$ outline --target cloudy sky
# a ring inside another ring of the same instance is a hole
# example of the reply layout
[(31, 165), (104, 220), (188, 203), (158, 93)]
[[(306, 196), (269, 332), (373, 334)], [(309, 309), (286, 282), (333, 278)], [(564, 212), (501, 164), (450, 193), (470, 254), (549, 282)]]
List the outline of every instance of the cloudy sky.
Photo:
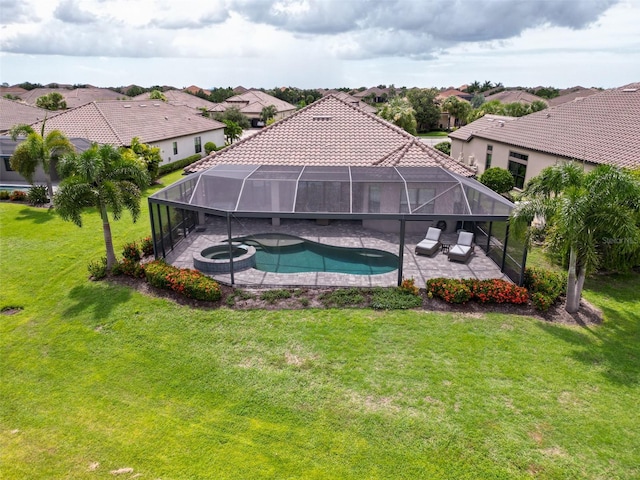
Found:
[(195, 84), (205, 88), (217, 86), (273, 87), (289, 85), (304, 88), (379, 85), (434, 87), (458, 86), (475, 80), (501, 82), (507, 86), (535, 86), (539, 85), (615, 87), (640, 80), (640, 0), (0, 0), (0, 82), (85, 83), (97, 86), (150, 85), (163, 84), (180, 88)]

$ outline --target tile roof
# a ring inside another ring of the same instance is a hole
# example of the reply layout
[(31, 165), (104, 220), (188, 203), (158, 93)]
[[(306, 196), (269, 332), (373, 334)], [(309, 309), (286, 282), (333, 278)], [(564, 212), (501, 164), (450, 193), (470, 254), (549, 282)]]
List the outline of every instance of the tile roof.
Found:
[(31, 105), (35, 105), (38, 97), (54, 92), (60, 93), (65, 99), (68, 109), (76, 107), (94, 101), (115, 100), (126, 99), (130, 98), (125, 95), (106, 88), (101, 88), (92, 87), (88, 88), (77, 88), (72, 90), (63, 88), (37, 88), (19, 95), (22, 100)]
[[(0, 156), (9, 156), (13, 154), (17, 145), (23, 142), (23, 139), (12, 140), (10, 136), (0, 136)], [(82, 138), (76, 138), (74, 137), (69, 139), (74, 146), (77, 152), (83, 152), (91, 147), (92, 142)]]
[[(194, 95), (195, 95), (200, 91), (201, 91), (207, 95), (211, 95), (211, 91), (206, 89), (204, 89), (194, 85), (192, 85), (184, 89), (184, 91), (188, 92)], [(166, 91), (165, 94), (166, 96)]]
[(128, 145), (133, 137), (138, 137), (143, 143), (148, 143), (224, 128), (224, 124), (201, 116), (189, 107), (173, 105), (160, 101), (107, 101), (103, 102), (93, 102), (63, 112), (46, 121), (46, 130), (59, 129), (67, 135), (86, 138), (98, 143), (121, 146)]
[[(162, 92), (165, 96), (168, 104), (186, 106), (195, 109), (205, 108), (208, 109), (212, 108), (216, 104), (207, 100), (181, 90), (172, 89)], [(148, 100), (152, 92), (146, 92), (131, 98), (133, 100)]]
[(519, 103), (530, 104), (536, 101), (541, 101), (548, 105), (547, 100), (543, 98), (525, 91), (519, 90), (505, 90), (485, 97), (485, 101), (488, 102), (494, 100), (498, 100), (503, 103), (513, 103), (517, 102)]
[(372, 114), (366, 112), (332, 95), (328, 95), (290, 116), (263, 129), (258, 133), (206, 157), (187, 168), (188, 172), (202, 171), (218, 164), (301, 165), (310, 166), (441, 166), (464, 176), (472, 176), (475, 172), (441, 152), (427, 145), (398, 127)]
[(20, 124), (31, 124), (47, 117), (48, 118), (56, 115), (59, 112), (53, 112), (43, 109), (0, 97), (0, 132), (7, 132), (14, 126)]
[(378, 97), (381, 97), (385, 95), (389, 95), (390, 89), (388, 88), (371, 87), (365, 90), (354, 92), (352, 95), (357, 98), (363, 98), (368, 96), (372, 94)]
[(474, 95), (470, 93), (461, 91), (456, 89), (450, 88), (439, 92), (436, 98), (440, 100), (445, 100), (451, 96), (455, 96), (462, 100), (470, 100)]
[(223, 102), (212, 107), (210, 111), (223, 111), (230, 107), (237, 107), (242, 113), (249, 114), (260, 114), (263, 108), (273, 104), (279, 113), (295, 111), (297, 107), (284, 101), (258, 90), (250, 90), (241, 94), (228, 98)]
[(576, 87), (576, 88), (547, 101), (550, 106), (555, 106), (572, 101), (581, 99), (601, 92), (601, 90), (590, 88)]
[(332, 95), (365, 111), (369, 113), (375, 114), (378, 110), (374, 107), (345, 92), (334, 90), (327, 90), (321, 92), (323, 96)]
[(612, 89), (572, 102), (566, 103), (518, 118), (500, 125), (493, 125), (473, 133), (474, 136), (570, 159), (575, 159), (597, 164), (609, 164), (625, 167), (637, 168), (640, 163), (640, 82)]
[(489, 114), (485, 114), (483, 117), (452, 132), (448, 136), (451, 138), (465, 141), (469, 141), (473, 136), (477, 132), (496, 125), (500, 121), (504, 122), (514, 120), (516, 117), (505, 116)]

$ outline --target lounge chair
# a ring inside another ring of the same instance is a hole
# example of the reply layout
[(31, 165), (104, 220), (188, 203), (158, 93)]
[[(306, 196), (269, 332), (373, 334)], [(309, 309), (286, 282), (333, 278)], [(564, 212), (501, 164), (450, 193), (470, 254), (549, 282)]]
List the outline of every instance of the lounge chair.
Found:
[(464, 231), (460, 231), (458, 236), (457, 243), (449, 248), (448, 255), (449, 262), (450, 261), (466, 262), (472, 254), (474, 250), (473, 239), (473, 233)]
[(434, 254), (440, 249), (441, 245), (440, 239), (441, 231), (440, 229), (430, 226), (424, 239), (416, 245), (415, 249), (415, 253), (417, 254), (430, 256)]

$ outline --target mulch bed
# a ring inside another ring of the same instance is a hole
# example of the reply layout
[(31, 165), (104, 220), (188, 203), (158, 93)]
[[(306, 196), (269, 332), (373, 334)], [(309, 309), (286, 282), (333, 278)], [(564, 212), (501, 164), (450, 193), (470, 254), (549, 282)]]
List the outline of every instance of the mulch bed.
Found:
[[(170, 290), (158, 289), (148, 284), (145, 280), (124, 276), (110, 276), (107, 280), (114, 284), (126, 286), (146, 295), (170, 300), (178, 304), (200, 309), (218, 309), (223, 307), (238, 310), (266, 309), (271, 310), (293, 310), (315, 308), (326, 308), (319, 297), (330, 289), (324, 288), (304, 288), (286, 289), (294, 293), (291, 298), (281, 299), (272, 303), (259, 299), (260, 295), (266, 289), (235, 289), (225, 285), (220, 285), (222, 290), (222, 299), (218, 302), (208, 302), (191, 299)], [(504, 304), (482, 304), (475, 302), (468, 302), (464, 304), (450, 304), (438, 299), (427, 297), (425, 290), (420, 290), (423, 301), (422, 311), (457, 313), (478, 317), (486, 313), (499, 313), (525, 316), (551, 323), (586, 326), (587, 325), (601, 324), (603, 320), (602, 312), (583, 298), (579, 312), (570, 315), (564, 308), (564, 298), (557, 302), (545, 312), (538, 311), (530, 304), (526, 305)], [(236, 294), (238, 290), (249, 293), (251, 298), (244, 299)]]

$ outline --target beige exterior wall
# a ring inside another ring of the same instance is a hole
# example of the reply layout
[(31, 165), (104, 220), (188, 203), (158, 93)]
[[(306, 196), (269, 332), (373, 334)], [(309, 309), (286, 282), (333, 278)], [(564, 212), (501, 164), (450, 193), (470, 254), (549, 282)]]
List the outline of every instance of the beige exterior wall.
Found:
[[(218, 147), (224, 146), (225, 142), (224, 129), (218, 129), (196, 134), (169, 139), (158, 142), (154, 142), (153, 145), (160, 148), (162, 160), (161, 165), (177, 161), (195, 154), (195, 137), (201, 137), (201, 143), (202, 151), (200, 152), (202, 156), (206, 155), (204, 145), (208, 142), (213, 142)], [(173, 146), (173, 142), (177, 142), (178, 154), (174, 155)]]
[[(493, 148), (492, 154), (491, 167), (497, 167), (508, 169), (509, 155), (512, 152), (528, 155), (525, 183), (532, 178), (538, 175), (545, 168), (567, 160), (565, 157), (544, 153), (484, 139), (477, 137), (468, 142), (452, 139), (452, 143), (451, 156), (456, 159), (460, 159), (468, 164), (473, 160), (478, 167), (477, 176), (479, 177), (485, 170), (487, 151), (487, 146), (492, 144)], [(589, 171), (595, 168), (595, 164), (585, 163), (585, 170)]]

